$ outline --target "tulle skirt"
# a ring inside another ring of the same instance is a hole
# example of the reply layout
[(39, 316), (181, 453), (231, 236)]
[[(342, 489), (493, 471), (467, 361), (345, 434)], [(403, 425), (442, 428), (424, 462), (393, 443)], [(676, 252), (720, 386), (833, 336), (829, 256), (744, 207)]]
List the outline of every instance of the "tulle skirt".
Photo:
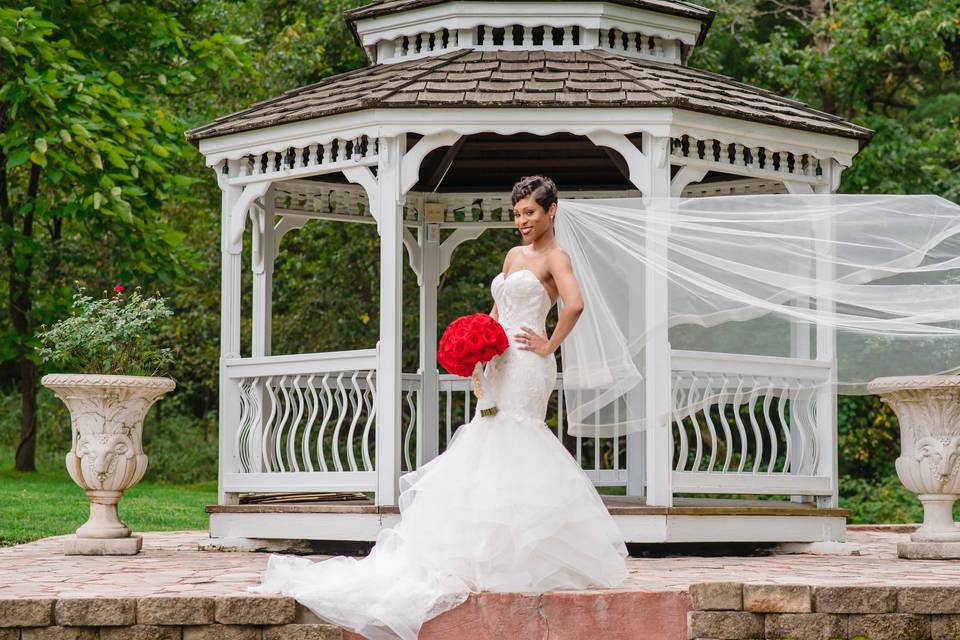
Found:
[(625, 580), (627, 551), (620, 532), (588, 477), (541, 420), (501, 412), (498, 416), (478, 417), (457, 429), (445, 452), (420, 468), (399, 477), (401, 522), (380, 531), (368, 557), (336, 556), (316, 563), (300, 557), (271, 554), (259, 586), (249, 591), (290, 595), (320, 617), (374, 640), (415, 640), (423, 622), (465, 601), (471, 591), (544, 591), (615, 587)]

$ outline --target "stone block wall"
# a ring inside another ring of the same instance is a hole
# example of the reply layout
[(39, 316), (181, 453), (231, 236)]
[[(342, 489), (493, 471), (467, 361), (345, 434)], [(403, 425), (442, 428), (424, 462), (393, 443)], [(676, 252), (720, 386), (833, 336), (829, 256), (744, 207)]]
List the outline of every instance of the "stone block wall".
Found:
[(92, 598), (26, 599), (0, 599), (0, 640), (343, 640), (354, 635), (343, 632), (340, 627), (320, 623), (313, 615), (289, 597), (245, 595), (216, 597), (158, 596), (135, 598), (96, 597)]
[(960, 640), (960, 586), (842, 586), (776, 585), (729, 582), (692, 584), (689, 592), (692, 608), (688, 615), (688, 638), (700, 640)]

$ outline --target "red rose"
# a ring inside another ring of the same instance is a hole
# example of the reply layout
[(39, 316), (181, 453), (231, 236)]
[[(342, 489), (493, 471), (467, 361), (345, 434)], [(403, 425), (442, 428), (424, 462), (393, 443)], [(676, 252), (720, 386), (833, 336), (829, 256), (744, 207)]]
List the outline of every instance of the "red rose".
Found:
[(443, 333), (438, 346), (438, 361), (448, 372), (467, 377), (471, 376), (477, 362), (483, 363), (504, 352), (508, 346), (508, 340), (502, 326), (488, 314), (478, 313), (458, 318), (451, 323)]

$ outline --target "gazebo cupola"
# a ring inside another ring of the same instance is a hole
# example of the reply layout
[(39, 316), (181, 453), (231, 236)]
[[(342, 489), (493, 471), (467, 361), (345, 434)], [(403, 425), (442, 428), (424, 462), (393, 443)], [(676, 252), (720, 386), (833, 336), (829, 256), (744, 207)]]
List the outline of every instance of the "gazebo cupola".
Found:
[[(280, 94), (188, 132), (222, 188), (222, 332), (220, 380), (220, 504), (210, 510), (213, 537), (290, 538), (292, 526), (301, 538), (370, 540), (395, 517), (399, 475), (435, 458), (473, 409), (469, 381), (441, 374), (436, 365), (438, 285), (458, 246), (487, 232), (513, 227), (509, 188), (521, 176), (541, 172), (556, 180), (563, 198), (667, 197), (765, 193), (830, 193), (873, 132), (788, 98), (686, 64), (691, 51), (704, 37), (714, 13), (680, 0), (381, 0), (345, 14), (371, 65)], [(844, 528), (837, 507), (836, 406), (830, 395), (790, 395), (803, 382), (828, 380), (835, 372), (833, 334), (807, 323), (789, 327), (782, 358), (766, 359), (743, 353), (685, 351), (671, 345), (666, 326), (669, 290), (664, 274), (644, 272), (644, 310), (636, 318), (646, 336), (644, 388), (622, 410), (676, 419), (660, 429), (611, 438), (565, 438), (565, 443), (597, 486), (624, 486), (629, 510), (620, 521), (629, 542), (842, 540)], [(276, 355), (271, 354), (273, 264), (285, 235), (317, 220), (375, 225), (379, 236), (379, 342), (362, 350)], [(370, 504), (287, 508), (241, 504), (256, 494), (362, 490), (374, 495)], [(419, 284), (418, 371), (401, 371), (403, 263), (408, 262)], [(756, 494), (789, 496), (799, 512), (770, 501), (740, 512), (670, 511), (690, 494)], [(241, 299), (248, 294), (253, 315), (249, 358), (241, 353)], [(240, 287), (244, 241), (252, 245), (252, 288)], [(561, 375), (549, 419), (563, 432)], [(830, 313), (827, 298), (795, 302)], [(651, 237), (649, 251), (667, 251), (663, 238)]]
[(347, 16), (356, 38), (373, 63), (389, 63), (459, 49), (484, 50), (518, 50), (531, 51), (604, 49), (630, 56), (677, 64), (684, 62), (692, 50), (702, 39), (713, 16), (712, 11), (684, 2), (664, 2), (657, 0), (629, 0), (565, 2), (547, 2), (536, 0), (506, 3), (471, 0), (434, 1), (384, 0), (348, 12)]

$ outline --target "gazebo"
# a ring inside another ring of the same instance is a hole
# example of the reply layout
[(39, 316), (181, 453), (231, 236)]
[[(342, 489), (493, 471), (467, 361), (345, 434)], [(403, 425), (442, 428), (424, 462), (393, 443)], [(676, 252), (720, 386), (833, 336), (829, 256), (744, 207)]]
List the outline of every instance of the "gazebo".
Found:
[[(509, 187), (521, 176), (539, 171), (556, 179), (563, 198), (693, 196), (758, 193), (828, 193), (837, 189), (842, 172), (872, 132), (792, 100), (686, 64), (713, 20), (712, 11), (678, 0), (584, 0), (550, 3), (534, 0), (380, 0), (346, 13), (351, 30), (372, 63), (232, 113), (187, 133), (215, 172), (222, 192), (222, 285), (219, 426), (219, 504), (208, 507), (211, 537), (280, 540), (370, 540), (397, 519), (398, 475), (439, 455), (456, 425), (468, 419), (473, 405), (468, 381), (437, 373), (437, 286), (457, 247), (490, 229), (512, 227)], [(569, 438), (569, 448), (596, 486), (623, 486), (625, 495), (604, 497), (629, 542), (767, 541), (788, 542), (843, 541), (845, 518), (837, 503), (836, 397), (829, 391), (791, 391), (836, 376), (835, 335), (800, 322), (791, 326), (787, 357), (672, 349), (666, 330), (650, 333), (643, 412), (674, 415), (671, 427), (613, 438)], [(285, 235), (312, 220), (376, 225), (380, 240), (379, 341), (366, 350), (271, 356), (272, 270)], [(419, 369), (401, 371), (402, 261), (409, 260), (420, 294)], [(650, 271), (645, 276), (647, 326), (655, 326), (667, 309), (667, 281)], [(335, 502), (257, 501), (258, 494), (356, 492), (357, 499)], [(252, 295), (251, 357), (241, 357), (241, 295)], [(248, 223), (252, 241), (252, 292), (241, 291), (242, 247)], [(563, 432), (562, 374), (548, 421)], [(828, 301), (799, 298), (795, 303), (827, 310)]]

